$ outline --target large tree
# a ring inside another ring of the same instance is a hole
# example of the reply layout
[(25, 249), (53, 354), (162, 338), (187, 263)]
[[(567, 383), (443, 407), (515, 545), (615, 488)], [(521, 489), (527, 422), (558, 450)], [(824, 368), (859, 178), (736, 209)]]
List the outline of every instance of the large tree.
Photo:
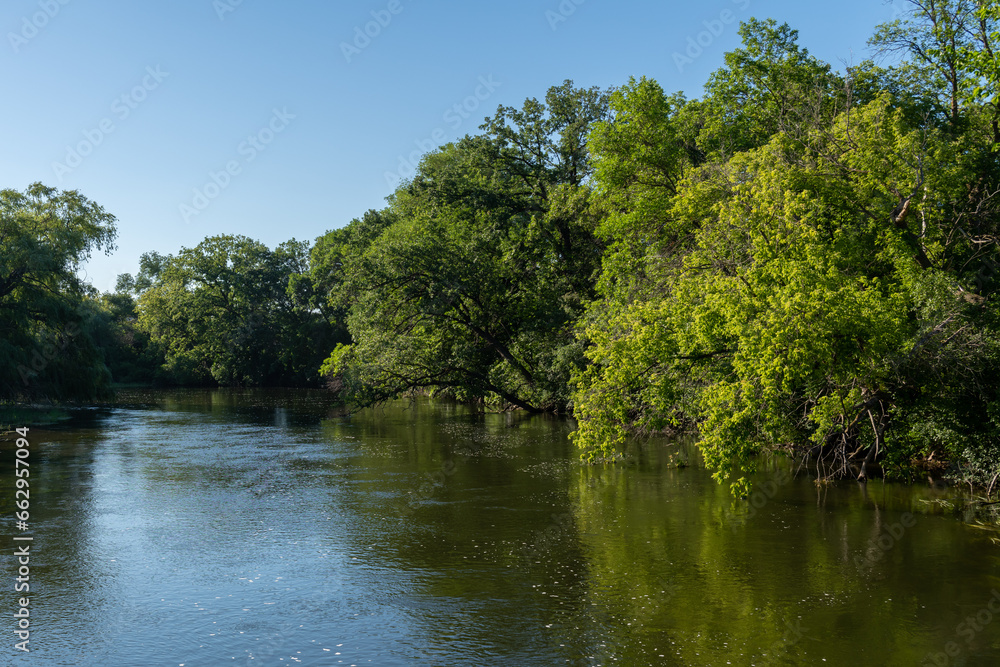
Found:
[(961, 130), (967, 111), (974, 109), (986, 92), (988, 119), (994, 142), (1000, 142), (1000, 108), (996, 100), (997, 70), (996, 49), (1000, 40), (998, 29), (1000, 14), (995, 2), (988, 0), (905, 0), (908, 7), (901, 18), (879, 26), (869, 43), (878, 55), (896, 55), (904, 58), (904, 65), (898, 69), (905, 72), (908, 66), (923, 74), (923, 79), (932, 83), (928, 88), (934, 90), (937, 103), (936, 114), (946, 118), (953, 133)]
[(724, 56), (725, 65), (712, 74), (705, 86), (705, 97), (701, 106), (704, 116), (698, 143), (710, 154), (731, 156), (738, 152), (762, 145), (778, 131), (797, 137), (833, 108), (844, 105), (844, 87), (842, 79), (832, 72), (829, 65), (818, 60), (798, 43), (798, 32), (786, 24), (779, 24), (772, 19), (762, 20), (752, 18), (738, 27), (743, 44)]
[(147, 265), (155, 275), (139, 274), (138, 278), (124, 277), (120, 283), (138, 292), (139, 327), (148, 334), (165, 357), (165, 369), (171, 378), (182, 383), (211, 383), (247, 386), (318, 381), (316, 371), (326, 346), (331, 344), (331, 326), (317, 310), (296, 301), (296, 292), (290, 285), (291, 277), (308, 273), (308, 246), (295, 240), (281, 244), (274, 250), (243, 236), (223, 236), (209, 237), (195, 248), (183, 249), (174, 257), (150, 256)]
[(114, 216), (75, 191), (59, 191), (36, 182), (23, 192), (0, 190), (0, 399), (37, 398), (66, 399), (91, 398), (108, 391), (109, 376), (91, 336), (90, 325), (91, 313), (86, 302), (91, 289), (78, 278), (78, 270), (93, 250), (113, 251), (116, 232)]
[(336, 349), (325, 369), (353, 402), (367, 405), (415, 388), (446, 389), (461, 398), (518, 407), (534, 411), (565, 408), (568, 398), (567, 383), (571, 367), (581, 359), (571, 326), (593, 291), (593, 278), (602, 247), (593, 234), (597, 214), (591, 206), (586, 135), (591, 124), (606, 115), (606, 96), (595, 89), (576, 89), (569, 81), (550, 90), (544, 102), (529, 98), (521, 109), (503, 107), (481, 127), (486, 133), (444, 147), (424, 157), (416, 176), (393, 195), (388, 213), (395, 221), (366, 246), (363, 255), (351, 263), (346, 289), (352, 298), (348, 320), (354, 344)]
[[(991, 296), (995, 279), (979, 270), (996, 235), (996, 173), (988, 137), (973, 126), (964, 134), (920, 124), (888, 95), (870, 90), (870, 101), (844, 106), (843, 92), (836, 86), (814, 88), (821, 100), (793, 122), (777, 122), (785, 111), (781, 104), (755, 106), (740, 152), (712, 152), (706, 160), (687, 163), (681, 151), (687, 112), (649, 82), (639, 82), (616, 97), (614, 121), (597, 127), (593, 136), (598, 192), (616, 208), (603, 227), (615, 250), (605, 259), (600, 299), (589, 308), (583, 335), (592, 364), (577, 376), (576, 413), (581, 426), (574, 438), (592, 455), (615, 454), (627, 433), (696, 421), (707, 462), (741, 491), (756, 454), (781, 449), (813, 457), (822, 474), (866, 473), (873, 460), (902, 468), (915, 456), (938, 454), (977, 463), (972, 476), (995, 473), (998, 395), (993, 378), (1000, 368), (1000, 341)], [(783, 31), (768, 31), (771, 43), (752, 45), (760, 37), (745, 29), (741, 33), (751, 44), (739, 61), (743, 69), (775, 72), (769, 92), (804, 80), (795, 70), (772, 69), (773, 53), (796, 53)], [(697, 111), (709, 114), (703, 127), (713, 128), (712, 112), (735, 118), (727, 106), (703, 102)], [(823, 67), (805, 62), (806, 71), (823, 72)], [(754, 52), (766, 62), (744, 58)]]

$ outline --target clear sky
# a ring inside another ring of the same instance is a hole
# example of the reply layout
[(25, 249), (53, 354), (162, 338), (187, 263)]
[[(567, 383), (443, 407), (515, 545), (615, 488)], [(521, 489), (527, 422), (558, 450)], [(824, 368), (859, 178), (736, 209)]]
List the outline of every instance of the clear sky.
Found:
[(310, 240), (378, 207), (423, 151), (471, 132), (500, 105), (517, 106), (569, 78), (578, 86), (616, 86), (643, 75), (656, 79), (668, 93), (678, 90), (697, 98), (708, 75), (720, 66), (724, 52), (738, 46), (737, 23), (752, 16), (786, 22), (799, 31), (801, 46), (838, 68), (867, 58), (866, 41), (876, 24), (893, 19), (897, 9), (881, 0), (843, 0), (834, 4), (785, 0), (710, 0), (704, 3), (618, 0), (520, 0), (497, 2), (409, 0), (170, 0), (5, 0), (0, 11), (0, 63), (6, 84), (0, 111), (0, 187), (22, 190), (35, 181), (84, 194), (118, 217), (118, 250), (109, 257), (97, 254), (86, 267), (87, 279), (101, 291), (113, 290), (116, 274), (135, 271), (142, 251), (174, 252), (216, 234), (244, 234), (272, 246), (291, 238)]

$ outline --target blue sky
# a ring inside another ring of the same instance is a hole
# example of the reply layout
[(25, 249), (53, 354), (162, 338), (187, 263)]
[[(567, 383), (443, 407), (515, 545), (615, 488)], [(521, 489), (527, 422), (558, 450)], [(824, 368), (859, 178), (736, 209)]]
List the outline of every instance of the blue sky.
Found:
[(478, 131), (478, 125), (500, 105), (518, 106), (568, 78), (580, 86), (616, 86), (643, 75), (656, 79), (664, 89), (698, 97), (709, 74), (721, 65), (724, 52), (738, 46), (738, 20), (772, 17), (799, 30), (801, 45), (838, 68), (867, 58), (866, 41), (876, 24), (893, 19), (896, 9), (880, 0), (845, 0), (835, 4), (780, 0), (711, 0), (705, 3), (590, 0), (511, 0), (501, 3), (416, 0), (341, 1), (181, 0), (154, 3), (119, 0), (6, 0), (0, 10), (0, 60), (7, 90), (0, 108), (0, 187), (22, 190), (35, 180), (62, 189), (76, 189), (118, 217), (118, 250), (109, 257), (97, 253), (86, 267), (87, 279), (101, 291), (113, 290), (116, 274), (135, 271), (142, 251), (174, 252), (216, 234), (244, 234), (272, 246), (291, 238), (310, 241), (373, 208), (381, 208), (394, 186), (426, 148)]

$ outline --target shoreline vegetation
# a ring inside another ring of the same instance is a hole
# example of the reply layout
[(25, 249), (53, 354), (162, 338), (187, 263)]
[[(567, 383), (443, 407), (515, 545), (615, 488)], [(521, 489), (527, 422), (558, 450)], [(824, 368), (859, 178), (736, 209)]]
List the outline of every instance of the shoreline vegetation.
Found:
[(993, 54), (1000, 43), (1000, 6), (954, 0), (930, 4), (910, 1), (902, 18), (879, 27), (869, 43), (877, 57), (840, 72), (809, 54), (789, 25), (755, 18), (740, 24), (742, 43), (708, 79), (702, 98), (690, 99), (643, 77), (606, 91), (563, 83), (518, 108), (501, 106), (474, 134), (425, 154), (415, 174), (375, 210), (308, 243), (292, 239), (272, 249), (246, 236), (218, 235), (174, 255), (146, 252), (135, 275), (120, 275), (115, 292), (101, 294), (77, 278), (76, 269), (94, 250), (114, 251), (115, 217), (79, 193), (43, 186), (0, 191), (0, 403), (106, 399), (117, 386), (325, 387), (356, 409), (417, 391), (492, 409), (573, 415), (578, 427), (571, 436), (586, 461), (614, 460), (632, 435), (695, 431), (705, 464), (741, 498), (762, 456), (782, 456), (806, 463), (820, 480), (885, 478), (908, 481), (940, 478), (994, 496), (1000, 477), (1000, 256), (1000, 65)]

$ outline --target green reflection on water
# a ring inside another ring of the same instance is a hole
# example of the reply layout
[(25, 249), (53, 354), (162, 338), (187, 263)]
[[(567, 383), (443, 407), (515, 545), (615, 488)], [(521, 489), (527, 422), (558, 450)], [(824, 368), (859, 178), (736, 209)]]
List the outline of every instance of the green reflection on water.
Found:
[[(808, 476), (790, 477), (777, 465), (759, 473), (757, 497), (738, 504), (700, 466), (690, 443), (655, 440), (635, 444), (628, 462), (604, 466), (581, 465), (566, 437), (573, 426), (560, 418), (485, 414), (443, 401), (402, 401), (347, 418), (322, 392), (206, 391), (130, 392), (119, 405), (77, 413), (75, 420), (52, 430), (32, 430), (33, 519), (38, 535), (39, 664), (285, 664), (328, 664), (335, 653), (348, 664), (797, 665), (1000, 664), (1000, 621), (981, 622), (994, 589), (1000, 589), (996, 536), (940, 510), (941, 491), (876, 483), (816, 486)], [(12, 489), (13, 465), (7, 448), (0, 483)], [(13, 500), (5, 493), (0, 511), (9, 516)]]

